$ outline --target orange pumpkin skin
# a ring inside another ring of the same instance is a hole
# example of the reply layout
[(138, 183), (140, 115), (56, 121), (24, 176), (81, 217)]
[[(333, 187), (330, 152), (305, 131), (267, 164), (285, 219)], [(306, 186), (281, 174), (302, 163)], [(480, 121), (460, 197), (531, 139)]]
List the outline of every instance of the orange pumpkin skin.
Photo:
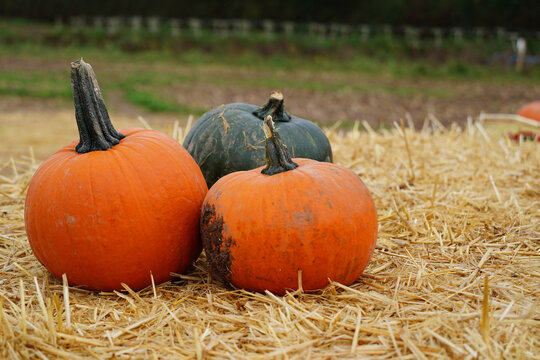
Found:
[(525, 105), (518, 110), (517, 114), (524, 117), (535, 120), (540, 121), (540, 101), (535, 101)]
[(355, 173), (341, 166), (307, 159), (292, 159), (299, 165), (296, 169), (270, 176), (261, 174), (261, 168), (229, 174), (218, 181), (209, 191), (203, 204), (201, 219), (201, 235), (206, 253), (213, 270), (235, 286), (249, 290), (262, 292), (268, 290), (278, 295), (298, 288), (298, 270), (302, 270), (302, 286), (304, 290), (320, 289), (327, 285), (329, 279), (348, 285), (356, 280), (368, 264), (375, 247), (377, 235), (377, 218), (374, 203), (366, 187)]
[(196, 163), (182, 146), (170, 137), (158, 131), (131, 128), (120, 131), (127, 136), (117, 145), (105, 151), (94, 151), (79, 155), (75, 150), (76, 141), (59, 150), (41, 165), (30, 182), (25, 205), (25, 224), (29, 242), (38, 260), (58, 279), (65, 273), (70, 285), (80, 285), (88, 289), (106, 291), (123, 289), (121, 282), (136, 290), (143, 288), (151, 284), (151, 273), (156, 284), (168, 280), (171, 272), (182, 273), (201, 252), (199, 232), (200, 207), (207, 191), (206, 181)]

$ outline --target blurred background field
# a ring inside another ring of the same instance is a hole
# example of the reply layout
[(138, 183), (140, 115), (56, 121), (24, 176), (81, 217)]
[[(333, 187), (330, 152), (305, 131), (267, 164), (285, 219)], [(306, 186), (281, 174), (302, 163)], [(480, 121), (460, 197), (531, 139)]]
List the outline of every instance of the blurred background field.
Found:
[[(529, 359), (539, 352), (540, 221), (540, 154), (537, 142), (509, 140), (505, 123), (499, 124), (495, 135), (474, 120), (482, 113), (514, 113), (527, 102), (540, 100), (540, 1), (449, 0), (275, 1), (267, 3), (238, 1), (144, 1), (2, 0), (0, 10), (0, 358), (110, 358), (359, 359)], [(376, 250), (366, 271), (350, 288), (334, 282), (323, 291), (276, 296), (229, 289), (209, 276), (204, 254), (189, 273), (175, 276), (175, 280), (138, 292), (93, 293), (69, 286), (52, 277), (33, 255), (26, 237), (23, 218), (26, 189), (37, 166), (53, 152), (78, 137), (69, 78), (71, 61), (81, 58), (93, 65), (115, 128), (148, 125), (171, 135), (180, 142), (199, 115), (223, 103), (244, 102), (263, 105), (272, 90), (283, 90), (287, 111), (319, 123), (331, 141), (336, 162), (356, 172), (371, 190), (378, 212), (379, 230)], [(526, 51), (518, 55), (519, 42), (526, 41)]]
[[(310, 12), (296, 3), (291, 5), (288, 22), (283, 13), (265, 12), (248, 6), (240, 13), (216, 4), (205, 9), (195, 6), (182, 18), (167, 10), (180, 7), (169, 2), (151, 12), (146, 2), (138, 2), (140, 9), (112, 5), (102, 8), (101, 13), (88, 5), (59, 6), (54, 13), (43, 4), (25, 7), (25, 3), (6, 1), (3, 9), (6, 15), (0, 19), (0, 162), (27, 152), (30, 145), (40, 161), (61, 146), (76, 137), (69, 79), (69, 62), (82, 57), (93, 65), (110, 111), (118, 127), (140, 125), (139, 116), (159, 130), (170, 130), (175, 120), (185, 123), (189, 115), (197, 117), (210, 108), (229, 102), (244, 102), (262, 105), (270, 91), (280, 89), (285, 93), (287, 108), (296, 115), (313, 120), (322, 125), (338, 125), (344, 129), (350, 129), (355, 121), (366, 121), (374, 128), (389, 127), (402, 117), (421, 125), (426, 118), (434, 117), (443, 124), (455, 122), (461, 124), (483, 112), (513, 113), (523, 104), (536, 99), (540, 92), (539, 37), (522, 4), (499, 5), (504, 12), (488, 17), (470, 4), (470, 14), (459, 12), (446, 2), (436, 5), (426, 1), (406, 6), (387, 0), (389, 8), (399, 12), (392, 18), (384, 12), (377, 11), (369, 1), (363, 5), (364, 14), (343, 12), (336, 18), (340, 5), (326, 14), (318, 9), (308, 18)], [(527, 57), (522, 70), (516, 70), (515, 42), (520, 37), (527, 38)], [(369, 16), (387, 24), (354, 23), (355, 17)], [(416, 5), (417, 11), (430, 9), (431, 13), (412, 17)], [(519, 24), (507, 14), (510, 9), (521, 17)], [(444, 14), (450, 14), (456, 23), (447, 25)], [(252, 18), (237, 19), (245, 13)]]

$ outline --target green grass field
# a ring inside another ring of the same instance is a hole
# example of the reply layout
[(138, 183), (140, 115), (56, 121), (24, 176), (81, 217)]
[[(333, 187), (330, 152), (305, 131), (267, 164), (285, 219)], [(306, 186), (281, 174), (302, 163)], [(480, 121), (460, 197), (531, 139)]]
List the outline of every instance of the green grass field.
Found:
[[(321, 92), (385, 94), (405, 98), (424, 96), (431, 98), (451, 98), (455, 93), (453, 86), (417, 86), (415, 80), (419, 79), (439, 81), (495, 84), (536, 84), (540, 79), (540, 67), (530, 67), (520, 74), (510, 67), (485, 65), (491, 53), (510, 50), (509, 43), (494, 39), (482, 42), (467, 40), (459, 44), (445, 39), (441, 49), (424, 40), (420, 48), (412, 48), (401, 39), (390, 40), (378, 35), (363, 43), (353, 36), (337, 39), (315, 39), (301, 34), (286, 39), (279, 36), (269, 39), (259, 32), (246, 36), (237, 35), (225, 38), (206, 32), (197, 37), (185, 32), (179, 38), (173, 38), (163, 30), (155, 35), (145, 32), (133, 34), (125, 30), (110, 36), (102, 29), (82, 29), (56, 28), (51, 25), (4, 19), (0, 21), (0, 57), (13, 62), (29, 59), (66, 64), (82, 56), (89, 62), (102, 65), (100, 70), (103, 87), (121, 92), (126, 101), (152, 112), (192, 113), (197, 114), (204, 110), (168, 97), (172, 86), (186, 86), (203, 82), (217, 87), (230, 86), (241, 88), (282, 88)], [(61, 68), (49, 69), (45, 73), (39, 66), (32, 68), (11, 68), (0, 73), (0, 94), (41, 98), (71, 98), (67, 71)], [(234, 71), (193, 72), (177, 70), (183, 68), (203, 67), (229, 69)], [(335, 74), (331, 80), (317, 76), (321, 73)], [(529, 44), (530, 52), (540, 47), (535, 41)], [(388, 79), (400, 79), (402, 83), (389, 82)], [(299, 71), (305, 75), (300, 79), (296, 75)]]
[[(244, 102), (262, 105), (271, 91), (282, 90), (285, 95), (287, 109), (294, 114), (314, 121), (325, 126), (332, 126), (337, 122), (345, 129), (351, 128), (355, 121), (367, 121), (375, 128), (391, 126), (401, 118), (407, 118), (420, 126), (427, 117), (435, 116), (442, 124), (465, 123), (468, 116), (476, 116), (481, 112), (514, 112), (524, 103), (535, 100), (540, 90), (540, 67), (529, 67), (520, 73), (510, 67), (485, 65), (490, 53), (503, 50), (509, 46), (493, 40), (480, 44), (468, 40), (461, 44), (446, 41), (440, 49), (427, 44), (424, 48), (412, 49), (398, 38), (391, 41), (375, 37), (365, 44), (354, 38), (321, 40), (300, 36), (286, 40), (279, 37), (268, 39), (261, 35), (221, 37), (204, 31), (199, 38), (185, 33), (175, 40), (166, 34), (140, 34), (136, 36), (123, 32), (109, 37), (103, 30), (56, 30), (52, 25), (0, 20), (0, 141), (12, 147), (17, 145), (10, 138), (36, 132), (31, 143), (37, 146), (43, 141), (51, 141), (50, 147), (38, 154), (45, 154), (66, 139), (55, 140), (59, 135), (40, 125), (52, 119), (68, 126), (73, 109), (69, 75), (71, 62), (81, 57), (93, 65), (108, 107), (114, 118), (135, 119), (125, 125), (140, 125), (136, 117), (142, 116), (158, 128), (170, 128), (175, 120), (186, 121), (190, 114), (196, 118), (209, 109), (227, 102)], [(60, 112), (44, 115), (43, 109)], [(33, 119), (21, 125), (22, 118)]]
[[(265, 56), (256, 53), (220, 54), (192, 50), (179, 54), (163, 51), (147, 51), (130, 54), (117, 49), (107, 49), (79, 46), (56, 47), (31, 44), (0, 44), (0, 55), (5, 61), (18, 62), (27, 59), (66, 64), (66, 68), (43, 69), (38, 66), (21, 68), (0, 72), (0, 94), (40, 98), (71, 98), (71, 93), (67, 63), (80, 57), (101, 65), (99, 77), (103, 87), (120, 91), (126, 101), (150, 111), (200, 114), (203, 109), (180, 103), (166, 95), (172, 86), (186, 86), (202, 82), (220, 87), (231, 86), (242, 88), (264, 87), (269, 89), (284, 88), (320, 92), (373, 93), (409, 98), (420, 95), (432, 98), (451, 98), (455, 93), (453, 86), (440, 86), (420, 87), (415, 84), (415, 79), (464, 83), (507, 84), (536, 84), (540, 79), (540, 73), (535, 68), (522, 75), (509, 68), (493, 68), (477, 65), (469, 65), (456, 61), (438, 64), (417, 60), (388, 59), (384, 61), (360, 55), (347, 59), (293, 57), (280, 54)], [(232, 71), (211, 71), (204, 74), (182, 71), (181, 68), (206, 67), (216, 69), (232, 69)], [(318, 77), (321, 72), (334, 74), (332, 79)], [(389, 79), (402, 80), (402, 84), (386, 81)], [(301, 79), (296, 76), (298, 72), (304, 75)], [(374, 77), (384, 81), (373, 81)], [(239, 77), (240, 72), (248, 75)]]

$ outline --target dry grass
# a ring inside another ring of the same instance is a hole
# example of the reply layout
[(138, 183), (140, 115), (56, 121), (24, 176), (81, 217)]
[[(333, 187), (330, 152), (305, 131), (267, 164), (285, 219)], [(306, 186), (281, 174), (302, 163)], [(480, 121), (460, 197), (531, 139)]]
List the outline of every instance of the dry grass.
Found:
[[(69, 287), (51, 277), (32, 255), (24, 232), (23, 211), (25, 189), (37, 165), (30, 156), (4, 165), (13, 168), (9, 175), (0, 177), (0, 358), (134, 358), (327, 359), (370, 358), (383, 359), (482, 358), (529, 359), (540, 353), (540, 316), (536, 308), (540, 286), (540, 149), (535, 143), (515, 144), (504, 138), (491, 138), (481, 126), (445, 129), (434, 118), (422, 131), (406, 130), (407, 152), (402, 128), (381, 132), (355, 130), (345, 133), (327, 130), (335, 151), (336, 161), (356, 171), (372, 191), (379, 212), (380, 230), (377, 249), (365, 274), (349, 287), (334, 283), (320, 292), (290, 294), (284, 297), (227, 289), (209, 277), (203, 256), (188, 275), (178, 275), (175, 282), (158, 285), (139, 292), (97, 294)], [(185, 132), (176, 126), (172, 134), (180, 139)]]
[[(26, 99), (0, 96), (0, 165), (12, 157), (28, 152), (28, 146), (34, 147), (36, 159), (44, 160), (61, 147), (78, 137), (78, 133), (74, 118), (73, 104), (54, 100), (35, 101), (35, 99)], [(168, 114), (145, 114), (145, 119), (152, 123), (154, 128), (161, 131), (167, 131), (178, 117)], [(135, 117), (116, 112), (111, 114), (114, 123), (117, 128), (133, 126)], [(9, 173), (0, 169), (0, 175), (5, 175)], [(184, 124), (187, 116), (180, 118)]]

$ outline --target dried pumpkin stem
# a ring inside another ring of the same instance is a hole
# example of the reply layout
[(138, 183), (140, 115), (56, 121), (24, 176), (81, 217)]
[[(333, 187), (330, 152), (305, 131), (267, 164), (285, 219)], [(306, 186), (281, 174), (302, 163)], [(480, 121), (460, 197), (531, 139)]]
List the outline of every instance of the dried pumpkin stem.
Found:
[(292, 159), (285, 144), (281, 140), (279, 134), (275, 129), (271, 116), (267, 116), (264, 120), (263, 127), (266, 137), (266, 167), (261, 172), (262, 174), (269, 175), (273, 175), (292, 170), (298, 167), (298, 164), (292, 161)]
[(270, 94), (269, 102), (264, 106), (257, 110), (252, 113), (263, 121), (267, 116), (272, 116), (273, 121), (287, 122), (291, 120), (291, 115), (285, 111), (284, 106), (284, 99), (283, 94), (279, 91), (275, 91)]
[(106, 150), (118, 144), (125, 136), (115, 130), (112, 124), (93, 70), (91, 66), (81, 59), (71, 63), (71, 80), (74, 102), (76, 119), (80, 137), (80, 141), (75, 150), (81, 154), (93, 151)]

